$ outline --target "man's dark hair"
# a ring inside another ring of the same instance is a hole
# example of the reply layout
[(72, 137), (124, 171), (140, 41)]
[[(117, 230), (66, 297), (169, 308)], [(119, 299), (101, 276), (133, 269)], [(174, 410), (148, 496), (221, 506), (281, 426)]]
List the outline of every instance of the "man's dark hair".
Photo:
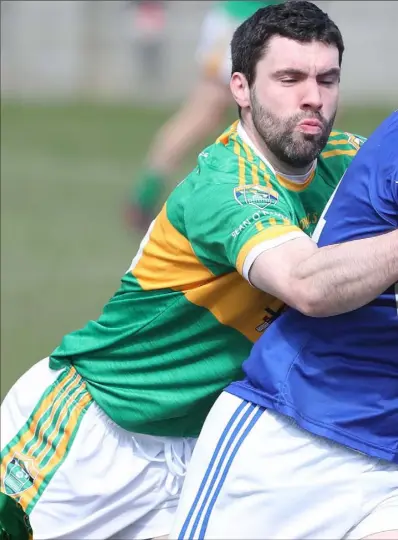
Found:
[(341, 64), (344, 48), (343, 38), (336, 24), (321, 9), (311, 2), (303, 0), (291, 0), (284, 3), (261, 8), (239, 26), (234, 33), (231, 43), (232, 73), (237, 72), (244, 74), (250, 87), (255, 81), (257, 63), (265, 54), (269, 40), (276, 35), (284, 37), (303, 43), (318, 41), (328, 45), (335, 45), (339, 52), (339, 64)]

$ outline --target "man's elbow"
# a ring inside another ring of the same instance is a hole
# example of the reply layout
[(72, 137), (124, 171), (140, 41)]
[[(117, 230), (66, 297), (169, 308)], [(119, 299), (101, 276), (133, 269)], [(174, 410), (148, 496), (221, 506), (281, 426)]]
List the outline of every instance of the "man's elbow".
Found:
[(331, 308), (330, 303), (325, 295), (319, 290), (314, 289), (313, 286), (309, 285), (306, 283), (301, 282), (291, 289), (294, 291), (290, 305), (303, 314), (307, 316), (316, 318), (319, 317), (327, 317), (335, 314)]

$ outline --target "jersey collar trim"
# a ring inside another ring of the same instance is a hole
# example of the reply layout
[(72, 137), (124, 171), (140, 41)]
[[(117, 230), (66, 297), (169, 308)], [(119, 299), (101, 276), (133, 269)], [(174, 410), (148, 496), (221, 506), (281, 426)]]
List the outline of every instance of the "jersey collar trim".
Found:
[(279, 181), (283, 186), (294, 191), (300, 191), (308, 186), (314, 178), (317, 161), (316, 159), (309, 171), (303, 175), (286, 175), (276, 171), (267, 158), (263, 155), (252, 141), (242, 125), (241, 121), (239, 121), (237, 127), (237, 132), (239, 136), (253, 151), (271, 170)]

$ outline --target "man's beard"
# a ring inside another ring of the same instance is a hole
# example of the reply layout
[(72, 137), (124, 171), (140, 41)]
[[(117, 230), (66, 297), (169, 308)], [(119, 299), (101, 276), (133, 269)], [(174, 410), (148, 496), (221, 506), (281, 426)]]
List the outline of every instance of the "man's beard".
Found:
[[(252, 118), (254, 126), (268, 148), (275, 156), (279, 160), (294, 167), (301, 168), (308, 166), (317, 158), (325, 146), (329, 137), (334, 121), (336, 115), (336, 111), (328, 122), (319, 112), (302, 112), (289, 118), (278, 118), (270, 111), (261, 106), (257, 99), (254, 90), (251, 91)], [(301, 132), (296, 129), (298, 123), (306, 119), (316, 119), (322, 123), (322, 131), (318, 134), (308, 134)]]

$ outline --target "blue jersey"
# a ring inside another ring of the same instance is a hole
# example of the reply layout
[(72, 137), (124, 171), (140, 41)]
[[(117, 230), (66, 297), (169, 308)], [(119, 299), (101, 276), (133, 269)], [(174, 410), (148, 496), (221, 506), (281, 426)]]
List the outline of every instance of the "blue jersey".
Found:
[[(247, 400), (290, 416), (302, 427), (315, 434), (326, 437), (366, 454), (398, 463), (398, 284), (388, 289), (370, 304), (346, 314), (325, 318), (313, 318), (305, 316), (293, 309), (289, 309), (275, 321), (256, 344), (244, 366), (246, 379), (228, 386), (227, 391)], [(398, 110), (378, 128), (360, 150), (339, 185), (318, 226), (319, 245), (321, 246), (378, 235), (398, 228)]]

